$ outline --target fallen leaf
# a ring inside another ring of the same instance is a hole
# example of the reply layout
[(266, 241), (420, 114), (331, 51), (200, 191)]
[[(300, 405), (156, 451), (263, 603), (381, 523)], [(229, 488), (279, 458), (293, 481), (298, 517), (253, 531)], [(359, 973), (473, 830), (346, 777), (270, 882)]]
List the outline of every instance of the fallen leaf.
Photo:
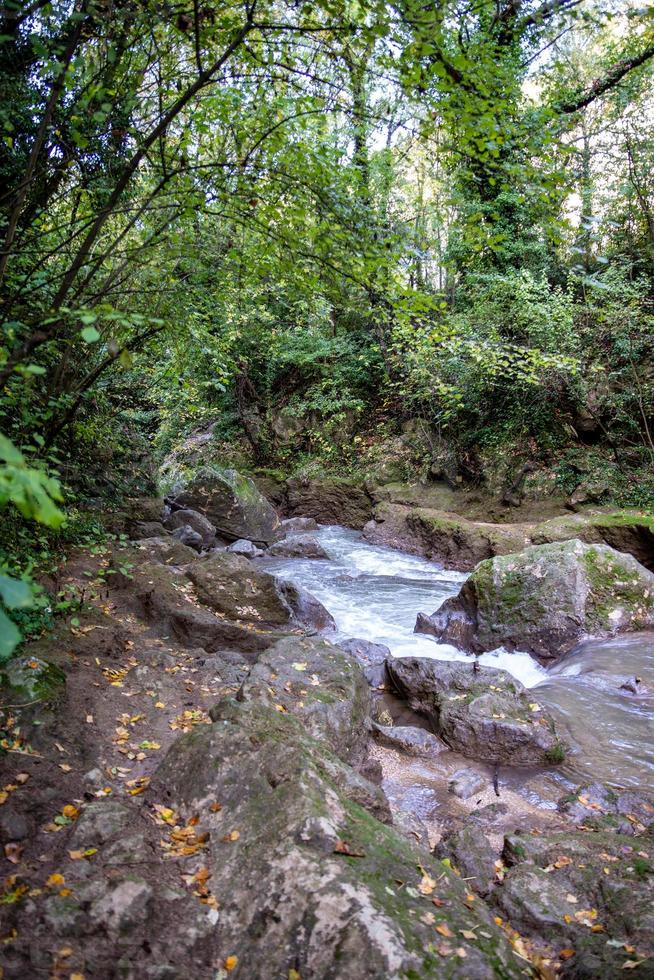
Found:
[(86, 721), (89, 725), (94, 723), (94, 718), (92, 714), (87, 714), (86, 717)]
[(240, 838), (240, 832), (237, 830), (233, 830), (228, 834), (223, 837), (223, 842), (234, 842)]
[(236, 966), (238, 962), (238, 956), (232, 955), (225, 959), (223, 965), (225, 970), (229, 972), (233, 970)]
[(77, 818), (79, 811), (77, 807), (71, 804), (68, 804), (63, 807), (62, 812), (63, 816), (73, 820)]
[(14, 842), (9, 842), (3, 846), (6, 859), (13, 864), (19, 864), (24, 848), (24, 846)]
[(435, 879), (425, 872), (418, 887), (419, 892), (424, 895), (430, 895), (434, 890), (437, 883)]
[(640, 960), (629, 960), (625, 961), (622, 965), (622, 969), (635, 969), (645, 961), (645, 958)]
[(64, 764), (58, 764), (58, 766), (64, 773), (68, 773), (72, 771), (72, 767), (68, 764), (66, 763), (62, 763)]
[(571, 948), (565, 948), (559, 951), (559, 958), (565, 960), (569, 959), (575, 955), (575, 950)]
[(477, 938), (476, 933), (471, 930), (459, 930), (461, 935), (465, 938), (469, 940), (474, 940)]
[(53, 873), (47, 878), (46, 883), (46, 887), (59, 887), (65, 883), (65, 879), (63, 875), (59, 873)]
[(578, 901), (577, 897), (569, 893), (566, 896), (566, 901), (569, 903), (573, 904), (577, 904), (579, 902)]
[(15, 781), (19, 784), (25, 784), (30, 777), (28, 773), (19, 773), (14, 777)]
[(357, 858), (364, 858), (366, 853), (353, 851), (345, 840), (337, 839), (332, 853), (334, 853)]
[(436, 931), (445, 938), (449, 938), (453, 937), (453, 934), (449, 928), (447, 924), (443, 923), (436, 926)]
[(222, 810), (222, 804), (218, 803), (212, 803), (209, 808), (211, 812), (218, 812)]

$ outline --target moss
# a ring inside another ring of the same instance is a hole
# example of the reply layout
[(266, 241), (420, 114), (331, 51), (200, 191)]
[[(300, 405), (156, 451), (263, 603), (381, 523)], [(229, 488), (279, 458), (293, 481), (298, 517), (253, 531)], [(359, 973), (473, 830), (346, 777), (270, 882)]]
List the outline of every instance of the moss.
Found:
[(546, 751), (545, 756), (548, 762), (554, 765), (562, 764), (565, 760), (567, 755), (567, 749), (564, 743), (558, 742)]
[(8, 696), (10, 701), (19, 701), (25, 704), (37, 702), (56, 702), (63, 697), (66, 679), (64, 671), (55, 665), (34, 657), (23, 657), (9, 662), (0, 675), (0, 683), (8, 689)]

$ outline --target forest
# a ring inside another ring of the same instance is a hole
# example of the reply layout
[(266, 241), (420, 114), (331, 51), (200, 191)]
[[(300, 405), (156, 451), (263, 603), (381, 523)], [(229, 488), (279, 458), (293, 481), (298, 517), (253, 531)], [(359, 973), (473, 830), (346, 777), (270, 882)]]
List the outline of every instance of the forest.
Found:
[[(633, 887), (646, 907), (654, 888), (647, 840), (636, 854), (632, 835), (651, 832), (651, 722), (654, 607), (654, 7), (641, 0), (3, 0), (0, 8), (0, 761), (10, 772), (0, 795), (0, 833), (7, 862), (0, 906), (6, 977), (315, 980), (467, 977), (652, 975), (652, 922), (610, 919)], [(394, 752), (429, 755), (426, 734), (448, 748), (439, 774), (446, 797), (508, 807), (504, 825), (467, 824), (452, 810), (440, 830), (386, 789)], [(114, 848), (102, 867), (114, 885), (131, 838), (120, 792), (151, 821), (131, 849), (143, 853), (166, 833), (165, 862), (96, 895), (91, 871), (72, 887), (61, 863), (68, 852), (78, 873)], [(423, 663), (446, 663), (452, 699), (474, 707), (485, 672), (497, 674), (490, 756), (480, 733), (463, 738), (464, 718), (446, 723), (442, 689)], [(573, 876), (545, 901), (557, 927), (518, 890), (525, 853), (548, 881), (584, 864), (622, 888), (607, 899)], [(289, 885), (274, 835), (324, 835), (332, 816), (313, 800), (337, 797), (343, 821), (321, 869), (289, 849)], [(547, 685), (587, 640), (601, 645), (574, 669), (592, 676), (580, 701)], [(199, 792), (191, 739), (200, 732), (204, 759), (230, 758), (215, 794)], [(258, 766), (265, 767), (286, 823), (260, 829)], [(502, 781), (503, 768), (563, 766), (555, 788)], [(287, 766), (247, 756), (243, 743), (289, 740)], [(361, 572), (387, 576), (388, 603), (373, 629), (379, 582), (357, 599)], [(538, 738), (499, 731), (509, 718), (541, 712)], [(288, 700), (298, 678), (322, 694), (307, 717)], [(174, 865), (194, 908), (160, 900), (155, 880), (175, 895)], [(473, 829), (491, 841), (498, 828), (506, 835), (488, 870)], [(31, 809), (55, 829), (46, 838), (16, 802), (35, 786)], [(216, 846), (196, 828), (199, 799), (222, 836)], [(362, 889), (347, 927), (326, 907), (350, 902), (348, 889)], [(368, 709), (351, 666), (333, 666), (346, 653), (373, 687)], [(228, 746), (208, 741), (218, 719), (235, 734)], [(345, 609), (333, 562), (353, 586)], [(256, 858), (236, 842), (258, 827)], [(477, 782), (449, 756), (481, 763)], [(542, 708), (524, 692), (544, 682)], [(565, 825), (550, 825), (543, 812), (565, 812)], [(456, 653), (432, 661), (434, 641)], [(175, 922), (180, 953), (166, 945)], [(533, 836), (516, 843), (518, 820)], [(605, 727), (591, 746), (597, 711)], [(361, 870), (377, 845), (374, 873)], [(474, 653), (474, 670), (455, 672)]]

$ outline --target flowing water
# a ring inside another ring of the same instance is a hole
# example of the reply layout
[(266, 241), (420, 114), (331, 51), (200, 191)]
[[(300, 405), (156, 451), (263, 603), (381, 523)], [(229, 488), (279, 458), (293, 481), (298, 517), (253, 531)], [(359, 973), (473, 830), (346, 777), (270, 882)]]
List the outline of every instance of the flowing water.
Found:
[[(654, 695), (654, 668), (654, 634), (637, 634), (609, 641), (588, 643), (548, 671), (526, 653), (498, 651), (480, 656), (481, 664), (506, 669), (529, 688), (538, 688), (538, 698), (550, 709), (577, 749), (567, 770), (572, 779), (590, 778), (623, 786), (644, 786), (654, 784)], [(448, 660), (464, 660), (468, 657), (451, 646), (437, 643), (433, 638), (412, 633), (418, 611), (433, 613), (446, 598), (456, 594), (467, 575), (442, 569), (431, 561), (367, 543), (358, 532), (334, 526), (322, 528), (314, 534), (330, 557), (326, 560), (288, 559), (260, 559), (259, 566), (312, 592), (332, 614), (339, 630), (334, 639), (356, 637), (387, 645), (394, 656), (417, 656)], [(625, 678), (639, 676), (644, 693), (636, 696), (619, 688)]]

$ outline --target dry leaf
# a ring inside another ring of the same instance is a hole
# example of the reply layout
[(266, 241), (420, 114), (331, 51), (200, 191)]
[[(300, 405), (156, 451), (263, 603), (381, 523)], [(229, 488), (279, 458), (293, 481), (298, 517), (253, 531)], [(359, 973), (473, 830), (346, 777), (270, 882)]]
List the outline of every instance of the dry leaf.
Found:
[(228, 834), (223, 837), (223, 842), (233, 842), (237, 841), (240, 837), (240, 832), (237, 830), (233, 830)]
[(575, 950), (571, 948), (565, 948), (559, 951), (559, 957), (563, 960), (567, 960), (575, 955)]
[(24, 848), (24, 846), (14, 842), (9, 842), (3, 846), (6, 859), (13, 864), (19, 864)]
[(235, 969), (237, 965), (238, 961), (238, 956), (232, 955), (225, 959), (223, 965), (225, 970), (229, 972)]
[(65, 883), (65, 879), (63, 875), (59, 873), (53, 873), (47, 878), (46, 883), (46, 887), (57, 887), (62, 885)]
[(447, 924), (443, 923), (436, 926), (436, 930), (438, 933), (446, 938), (450, 938), (454, 936)]
[(339, 854), (352, 857), (361, 858), (365, 857), (365, 853), (353, 851), (345, 840), (337, 839), (333, 851), (333, 853)]
[(425, 872), (418, 887), (419, 892), (424, 895), (429, 895), (433, 892), (437, 882)]

